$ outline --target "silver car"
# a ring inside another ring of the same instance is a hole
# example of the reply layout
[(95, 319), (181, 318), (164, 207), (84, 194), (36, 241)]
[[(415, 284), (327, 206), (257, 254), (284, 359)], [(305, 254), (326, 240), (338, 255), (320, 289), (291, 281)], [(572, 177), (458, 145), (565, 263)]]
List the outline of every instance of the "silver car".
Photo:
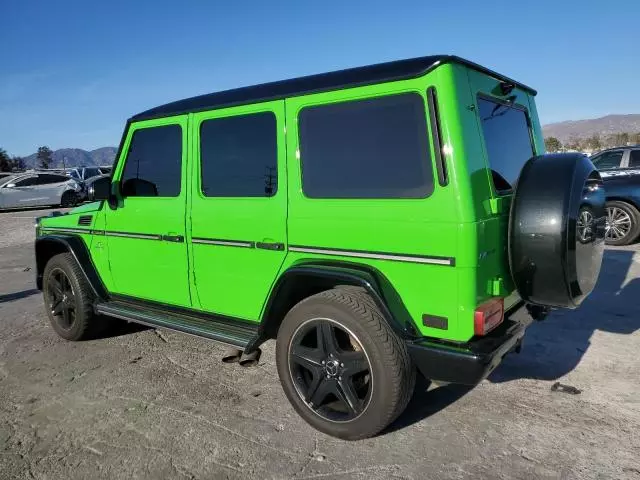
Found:
[(6, 177), (0, 178), (0, 209), (53, 205), (60, 205), (64, 207), (70, 207), (77, 204), (81, 190), (80, 184), (75, 180), (63, 175), (47, 173), (24, 173)]

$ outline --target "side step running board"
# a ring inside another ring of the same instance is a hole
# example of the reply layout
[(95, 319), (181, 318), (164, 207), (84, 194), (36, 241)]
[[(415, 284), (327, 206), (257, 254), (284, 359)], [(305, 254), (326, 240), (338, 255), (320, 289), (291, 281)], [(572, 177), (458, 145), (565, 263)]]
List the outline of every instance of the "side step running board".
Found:
[(245, 321), (207, 315), (199, 316), (190, 313), (174, 312), (116, 300), (96, 304), (95, 309), (97, 313), (112, 317), (153, 327), (160, 327), (209, 339), (244, 349), (257, 335), (258, 326)]

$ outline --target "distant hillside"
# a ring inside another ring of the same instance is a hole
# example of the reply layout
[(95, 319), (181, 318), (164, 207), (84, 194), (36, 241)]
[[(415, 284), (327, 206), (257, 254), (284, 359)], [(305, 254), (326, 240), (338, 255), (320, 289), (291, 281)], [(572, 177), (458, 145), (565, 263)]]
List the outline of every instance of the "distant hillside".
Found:
[(544, 137), (557, 137), (563, 144), (573, 139), (582, 139), (590, 137), (596, 134), (602, 137), (609, 135), (626, 132), (631, 134), (636, 133), (640, 133), (640, 114), (626, 114), (624, 115), (609, 115), (594, 119), (558, 122), (543, 126)]
[[(111, 165), (114, 161), (117, 150), (115, 147), (103, 147), (91, 151), (69, 148), (54, 150), (52, 157), (53, 161), (49, 168), (73, 167), (82, 166), (107, 165)], [(32, 168), (37, 167), (37, 154), (35, 153), (24, 158), (26, 168)]]

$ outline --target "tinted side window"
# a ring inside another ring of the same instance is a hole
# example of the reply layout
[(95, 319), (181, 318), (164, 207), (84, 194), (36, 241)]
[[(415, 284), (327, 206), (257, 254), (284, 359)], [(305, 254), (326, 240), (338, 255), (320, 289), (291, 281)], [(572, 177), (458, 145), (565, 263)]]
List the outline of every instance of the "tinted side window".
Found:
[(637, 168), (640, 167), (640, 150), (631, 150), (630, 152), (629, 163), (629, 167), (633, 168)]
[(15, 185), (18, 187), (32, 186), (37, 184), (38, 178), (36, 177), (30, 177), (15, 182)]
[(612, 152), (605, 152), (593, 158), (592, 161), (598, 170), (602, 170), (615, 168), (619, 168), (623, 155), (623, 151), (616, 151)]
[(309, 107), (302, 110), (299, 117), (300, 147), (303, 191), (306, 196), (314, 198), (424, 198), (433, 191), (433, 178), (428, 139), (424, 101), (419, 94), (407, 93), (385, 97)]
[(60, 183), (65, 182), (70, 180), (70, 178), (65, 176), (49, 174), (43, 174), (38, 176), (37, 182), (36, 184), (40, 185)]
[(207, 120), (201, 124), (200, 133), (202, 191), (205, 196), (212, 197), (262, 197), (275, 195), (277, 188), (277, 135), (276, 116), (271, 112), (260, 113)]
[(479, 114), (487, 153), (493, 179), (494, 186), (497, 191), (507, 191), (513, 188), (522, 168), (528, 159), (534, 155), (526, 111), (518, 108), (478, 97)]
[(124, 170), (121, 180), (122, 194), (126, 197), (136, 196), (141, 197), (174, 197), (180, 195), (181, 185), (182, 139), (182, 133), (180, 125), (168, 125), (139, 129), (134, 132), (126, 159)]

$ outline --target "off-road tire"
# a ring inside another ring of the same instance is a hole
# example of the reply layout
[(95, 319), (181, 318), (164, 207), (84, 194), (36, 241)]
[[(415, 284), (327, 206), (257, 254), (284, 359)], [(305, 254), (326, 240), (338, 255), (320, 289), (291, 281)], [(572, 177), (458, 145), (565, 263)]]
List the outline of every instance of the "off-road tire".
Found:
[(76, 205), (78, 202), (78, 198), (76, 193), (71, 191), (66, 191), (68, 192), (64, 192), (61, 198), (61, 207), (66, 208), (72, 207)]
[(631, 218), (631, 225), (628, 234), (618, 239), (612, 239), (607, 236), (605, 239), (606, 245), (621, 246), (628, 245), (634, 242), (638, 237), (640, 233), (640, 212), (632, 205), (622, 201), (606, 201), (607, 215), (610, 208), (617, 208), (625, 212)]
[[(415, 383), (415, 372), (405, 344), (391, 328), (373, 299), (362, 288), (346, 286), (325, 291), (302, 300), (287, 313), (278, 331), (276, 350), (276, 360), (279, 377), (285, 393), (294, 408), (302, 418), (315, 428), (329, 435), (348, 440), (358, 440), (376, 435), (397, 418), (405, 409), (411, 397)], [(369, 361), (372, 383), (369, 402), (360, 415), (352, 420), (343, 422), (335, 422), (318, 415), (299, 395), (293, 382), (289, 359), (289, 346), (299, 326), (313, 318), (329, 319), (354, 334), (364, 350)]]
[[(70, 341), (76, 341), (94, 338), (104, 330), (104, 319), (94, 314), (93, 306), (95, 297), (91, 288), (72, 254), (68, 253), (63, 253), (53, 256), (46, 265), (43, 274), (43, 295), (48, 318), (53, 328), (59, 336)], [(60, 270), (65, 274), (71, 287), (74, 299), (75, 309), (75, 317), (70, 328), (64, 328), (53, 314), (50, 307), (51, 301), (49, 286), (53, 273)]]

